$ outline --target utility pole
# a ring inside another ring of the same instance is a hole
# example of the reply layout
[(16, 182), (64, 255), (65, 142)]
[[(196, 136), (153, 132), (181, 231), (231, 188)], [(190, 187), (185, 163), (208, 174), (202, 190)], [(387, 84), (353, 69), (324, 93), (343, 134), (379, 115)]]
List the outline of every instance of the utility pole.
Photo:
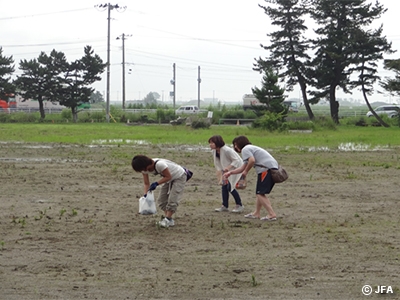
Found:
[(201, 81), (200, 74), (200, 66), (198, 66), (198, 80), (197, 78), (198, 84), (198, 107), (200, 110), (200, 85)]
[(173, 67), (173, 78), (170, 82), (173, 86), (173, 90), (172, 94), (173, 98), (173, 107), (175, 110), (176, 94), (176, 66), (174, 62)]
[(96, 7), (103, 8), (107, 8), (108, 12), (108, 16), (107, 18), (108, 22), (107, 39), (107, 62), (106, 93), (106, 120), (108, 124), (110, 120), (110, 23), (111, 17), (110, 17), (112, 8), (113, 9), (120, 9), (125, 10), (126, 6), (122, 7), (117, 4), (116, 5), (112, 5), (109, 3), (105, 4), (102, 4), (94, 6)]
[(124, 32), (121, 36), (116, 38), (118, 41), (118, 39), (122, 39), (122, 92), (122, 109), (125, 109), (126, 91), (125, 93), (125, 38), (132, 35), (125, 35)]

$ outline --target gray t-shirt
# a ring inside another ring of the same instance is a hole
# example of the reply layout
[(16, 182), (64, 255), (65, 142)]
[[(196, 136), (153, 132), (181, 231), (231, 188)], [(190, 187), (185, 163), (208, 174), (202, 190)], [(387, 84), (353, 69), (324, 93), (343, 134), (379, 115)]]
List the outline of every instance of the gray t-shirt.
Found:
[(278, 163), (269, 152), (264, 149), (257, 146), (251, 145), (247, 145), (241, 150), (243, 162), (247, 164), (250, 157), (254, 157), (255, 161), (255, 163), (254, 167), (256, 170), (257, 174), (259, 174), (268, 169), (274, 168), (278, 168)]

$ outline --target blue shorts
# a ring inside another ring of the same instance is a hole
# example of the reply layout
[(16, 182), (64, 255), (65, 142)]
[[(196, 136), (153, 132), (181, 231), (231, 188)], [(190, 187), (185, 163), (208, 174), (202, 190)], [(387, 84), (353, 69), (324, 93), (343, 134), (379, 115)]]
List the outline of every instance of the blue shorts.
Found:
[(271, 191), (274, 185), (274, 182), (273, 182), (270, 170), (268, 170), (258, 174), (257, 181), (256, 190), (256, 194), (269, 194)]

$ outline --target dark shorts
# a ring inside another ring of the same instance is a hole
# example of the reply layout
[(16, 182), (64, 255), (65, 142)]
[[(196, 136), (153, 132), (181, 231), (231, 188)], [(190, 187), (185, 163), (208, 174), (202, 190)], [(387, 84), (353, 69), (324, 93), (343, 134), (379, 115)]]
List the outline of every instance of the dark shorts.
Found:
[(271, 191), (274, 185), (274, 183), (272, 179), (271, 172), (268, 170), (258, 174), (257, 181), (256, 190), (256, 194), (269, 194)]

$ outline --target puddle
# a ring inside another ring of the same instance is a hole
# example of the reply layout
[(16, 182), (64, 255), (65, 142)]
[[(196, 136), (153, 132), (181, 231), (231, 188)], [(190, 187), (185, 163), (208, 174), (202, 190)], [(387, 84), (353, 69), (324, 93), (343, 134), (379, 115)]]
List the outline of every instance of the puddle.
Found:
[(92, 161), (86, 161), (74, 159), (61, 159), (41, 158), (25, 158), (27, 157), (21, 158), (1, 158), (0, 156), (0, 161), (9, 162), (44, 162), (63, 163), (88, 163)]
[(180, 145), (172, 146), (169, 145), (163, 149), (169, 150), (176, 150), (192, 152), (211, 152), (211, 150), (209, 146), (197, 145)]
[(374, 151), (386, 151), (390, 150), (390, 146), (382, 146), (380, 145), (372, 147), (371, 145), (367, 144), (345, 143), (341, 143), (336, 149), (332, 149), (328, 147), (308, 147), (310, 148), (302, 147), (298, 148), (303, 151), (314, 152), (320, 152), (339, 151), (348, 152), (352, 151), (353, 152)]
[(338, 150), (347, 152), (348, 151), (363, 151), (374, 150), (376, 149), (371, 149), (371, 145), (364, 144), (346, 143), (342, 143), (338, 146)]
[(147, 141), (145, 140), (134, 140), (116, 139), (103, 139), (101, 140), (94, 140), (90, 143), (95, 144), (101, 144), (99, 145), (106, 144), (119, 144), (123, 143), (130, 144), (143, 145), (147, 145), (151, 144)]
[[(25, 148), (36, 149), (69, 148), (76, 147), (86, 147), (90, 148), (107, 147), (116, 147), (134, 145), (141, 146), (152, 145), (149, 141), (145, 140), (113, 139), (103, 139), (99, 140), (93, 140), (90, 145), (60, 144), (26, 144), (18, 142), (0, 142), (0, 145), (15, 144), (20, 145)], [(321, 152), (340, 151), (347, 152), (351, 151), (355, 152), (374, 151), (389, 151), (396, 147), (385, 145), (370, 146), (369, 144), (355, 143), (348, 142), (350, 143), (340, 143), (337, 147), (333, 148), (325, 146), (319, 146), (301, 147), (291, 146), (285, 147), (286, 150), (295, 149), (300, 151), (315, 152)], [(174, 151), (174, 150), (192, 152), (212, 152), (208, 145), (199, 144), (197, 145), (185, 145), (163, 144), (157, 144), (156, 146), (162, 147), (163, 150)], [(71, 162), (75, 163), (80, 162), (90, 162), (88, 161), (69, 159), (34, 158), (0, 158), (0, 161), (41, 162), (59, 162), (64, 163)], [(272, 149), (266, 149), (269, 151), (275, 151)]]

